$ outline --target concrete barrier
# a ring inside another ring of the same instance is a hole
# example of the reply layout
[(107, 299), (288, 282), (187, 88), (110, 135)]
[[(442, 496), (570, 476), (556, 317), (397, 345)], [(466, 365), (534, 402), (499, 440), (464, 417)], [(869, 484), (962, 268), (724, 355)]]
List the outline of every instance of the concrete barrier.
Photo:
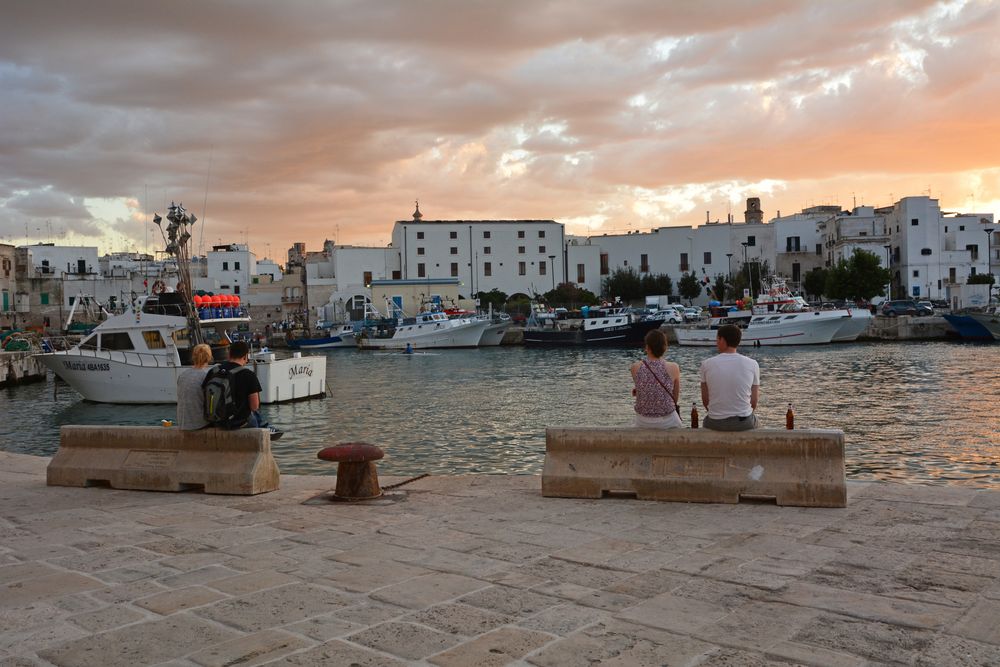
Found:
[(160, 491), (178, 491), (200, 489), (212, 494), (252, 495), (277, 490), (279, 486), (279, 472), (270, 449), (270, 436), (267, 429), (259, 429), (183, 431), (177, 428), (113, 426), (63, 426), (60, 430), (60, 447), (47, 468), (47, 484), (54, 486), (84, 486), (107, 485), (117, 489)]
[(652, 500), (737, 503), (742, 499), (772, 499), (779, 505), (826, 507), (846, 507), (846, 491), (843, 432), (838, 430), (782, 430), (762, 429), (740, 432), (720, 432), (703, 429), (648, 430), (622, 427), (618, 428), (550, 428), (546, 430), (546, 454), (542, 482), (542, 495), (553, 497), (594, 498), (621, 493)]

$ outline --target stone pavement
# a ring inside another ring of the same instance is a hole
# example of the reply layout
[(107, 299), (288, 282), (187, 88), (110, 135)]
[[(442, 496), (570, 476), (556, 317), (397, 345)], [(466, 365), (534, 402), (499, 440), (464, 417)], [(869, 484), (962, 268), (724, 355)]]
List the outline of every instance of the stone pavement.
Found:
[(240, 665), (605, 665), (1000, 665), (1000, 492), (887, 484), (850, 484), (847, 509), (781, 508), (769, 505), (702, 505), (609, 499), (595, 501), (541, 498), (538, 477), (461, 476), (424, 478), (368, 504), (303, 503), (332, 488), (332, 477), (282, 477), (282, 490), (255, 498), (45, 487), (45, 459), (0, 453), (0, 665)]

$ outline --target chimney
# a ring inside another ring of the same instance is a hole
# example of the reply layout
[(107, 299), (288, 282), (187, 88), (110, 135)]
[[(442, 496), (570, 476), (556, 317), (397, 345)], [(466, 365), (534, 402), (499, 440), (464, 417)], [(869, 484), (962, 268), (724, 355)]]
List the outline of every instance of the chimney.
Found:
[(709, 223), (710, 221), (710, 211), (706, 211), (706, 223)]

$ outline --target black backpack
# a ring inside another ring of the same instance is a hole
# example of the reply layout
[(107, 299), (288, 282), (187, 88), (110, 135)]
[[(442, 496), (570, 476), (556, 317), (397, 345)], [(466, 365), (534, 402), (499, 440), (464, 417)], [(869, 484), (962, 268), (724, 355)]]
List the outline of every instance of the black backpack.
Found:
[(202, 385), (204, 400), (204, 417), (210, 425), (226, 427), (231, 426), (231, 422), (237, 410), (234, 400), (232, 381), (233, 377), (241, 371), (251, 370), (244, 366), (239, 366), (227, 370), (219, 365), (211, 367)]

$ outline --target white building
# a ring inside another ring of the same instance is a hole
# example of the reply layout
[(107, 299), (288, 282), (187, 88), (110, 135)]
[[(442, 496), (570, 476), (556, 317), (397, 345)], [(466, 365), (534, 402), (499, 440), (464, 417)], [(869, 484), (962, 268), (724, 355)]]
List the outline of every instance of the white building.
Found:
[(281, 267), (273, 259), (265, 258), (257, 261), (255, 271), (253, 275), (261, 276), (266, 275), (270, 276), (272, 282), (277, 282), (281, 280), (282, 272)]
[(785, 279), (790, 289), (798, 291), (802, 289), (802, 280), (806, 273), (815, 268), (821, 268), (828, 265), (824, 245), (822, 226), (842, 213), (841, 206), (822, 205), (807, 208), (798, 213), (787, 216), (779, 216), (769, 221), (775, 230), (775, 260), (771, 267), (775, 274)]
[(410, 221), (396, 221), (393, 229), (391, 247), (399, 254), (399, 279), (458, 278), (460, 282), (459, 294), (465, 299), (479, 292), (497, 289), (510, 295), (519, 294), (531, 296), (549, 291), (566, 279), (564, 254), (565, 240), (563, 225), (552, 220), (468, 220), (432, 221), (424, 220), (418, 208)]
[(18, 246), (26, 251), (27, 271), (34, 276), (49, 276), (58, 277), (64, 274), (83, 275), (91, 274), (98, 275), (100, 268), (97, 247), (69, 246), (59, 246), (49, 243), (32, 245)]
[(213, 292), (217, 291), (239, 295), (247, 293), (257, 263), (256, 256), (245, 244), (214, 245), (210, 252), (206, 253), (206, 265), (204, 278), (194, 279), (196, 289), (200, 289)]

